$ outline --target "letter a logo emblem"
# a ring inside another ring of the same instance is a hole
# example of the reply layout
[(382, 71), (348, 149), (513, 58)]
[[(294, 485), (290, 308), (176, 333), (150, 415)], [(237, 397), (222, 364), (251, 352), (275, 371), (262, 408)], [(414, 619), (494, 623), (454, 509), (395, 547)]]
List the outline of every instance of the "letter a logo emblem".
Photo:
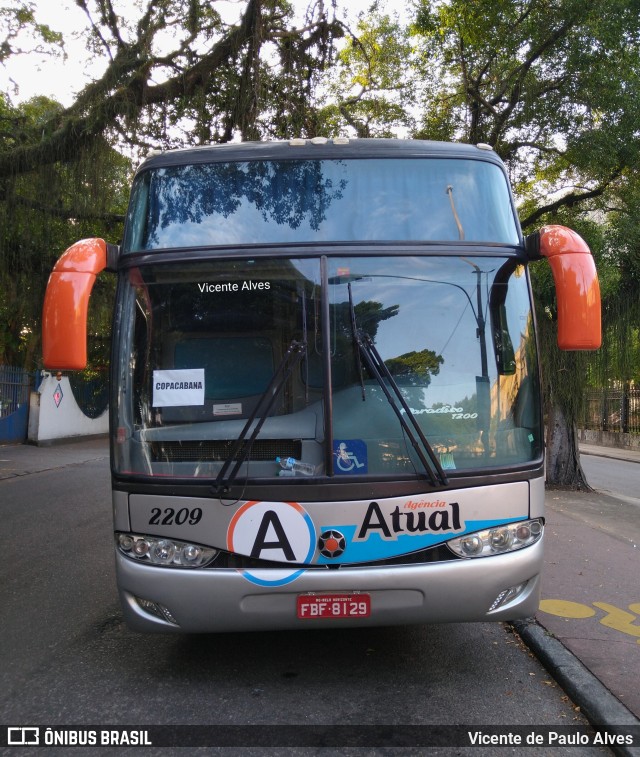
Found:
[(227, 532), (227, 547), (229, 552), (246, 556), (258, 560), (279, 563), (283, 566), (281, 570), (273, 567), (261, 567), (242, 569), (242, 574), (246, 579), (259, 585), (270, 586), (277, 586), (289, 583), (305, 571), (300, 566), (311, 562), (314, 555), (317, 539), (312, 519), (300, 504), (292, 502), (274, 502), (250, 501), (241, 506), (232, 517)]
[[(258, 531), (254, 545), (250, 555), (253, 558), (261, 559), (263, 550), (268, 550), (277, 549), (282, 551), (287, 561), (293, 562), (296, 558), (285, 532), (276, 513), (269, 509), (264, 515)], [(275, 533), (277, 541), (266, 541), (270, 526)]]

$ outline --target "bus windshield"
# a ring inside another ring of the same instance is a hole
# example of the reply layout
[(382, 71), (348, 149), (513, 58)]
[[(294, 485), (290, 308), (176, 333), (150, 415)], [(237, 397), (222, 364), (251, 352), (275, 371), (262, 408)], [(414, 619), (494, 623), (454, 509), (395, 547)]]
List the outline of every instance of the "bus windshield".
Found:
[(141, 173), (133, 188), (123, 252), (147, 251), (165, 249), (238, 245), (381, 241), (471, 241), (518, 245), (518, 231), (505, 175), (497, 165), (479, 160), (389, 158), (333, 160), (281, 160), (208, 163), (161, 167)]
[(282, 475), (281, 460), (291, 457), (309, 464), (308, 474), (323, 477), (432, 477), (435, 466), (420, 437), (421, 433), (446, 475), (531, 463), (542, 455), (537, 365), (529, 289), (524, 268), (510, 256), (394, 256), (231, 259), (148, 264), (129, 269), (122, 298), (121, 361), (116, 413), (116, 469), (123, 474), (216, 479), (230, 458), (240, 459), (239, 477), (267, 479)]

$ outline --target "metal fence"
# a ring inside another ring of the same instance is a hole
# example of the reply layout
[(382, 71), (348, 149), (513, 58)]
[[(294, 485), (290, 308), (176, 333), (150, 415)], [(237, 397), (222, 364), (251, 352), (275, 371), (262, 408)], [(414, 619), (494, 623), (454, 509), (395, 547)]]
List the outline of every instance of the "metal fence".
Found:
[(585, 401), (585, 408), (582, 427), (589, 430), (593, 430), (626, 433), (640, 433), (640, 388), (623, 387), (616, 389), (596, 389), (587, 391)]
[(107, 409), (109, 398), (109, 384), (107, 370), (95, 371), (90, 375), (79, 372), (71, 372), (67, 374), (75, 400), (82, 411), (86, 416), (92, 419), (98, 418)]
[(30, 391), (32, 386), (32, 377), (30, 373), (21, 368), (10, 366), (0, 365), (0, 444), (21, 443), (26, 439), (27, 435)]
[(31, 384), (31, 377), (28, 371), (21, 368), (10, 366), (0, 365), (0, 418), (5, 418), (12, 414), (29, 402), (29, 395)]

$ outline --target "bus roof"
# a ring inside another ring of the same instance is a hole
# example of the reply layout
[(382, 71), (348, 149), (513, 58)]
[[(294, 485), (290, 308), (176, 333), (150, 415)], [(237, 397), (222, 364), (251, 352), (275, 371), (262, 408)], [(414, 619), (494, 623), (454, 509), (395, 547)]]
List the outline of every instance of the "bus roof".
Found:
[(343, 138), (335, 139), (316, 138), (312, 139), (294, 139), (286, 141), (240, 142), (185, 148), (151, 154), (139, 167), (138, 171), (169, 166), (176, 166), (215, 162), (227, 162), (261, 160), (307, 160), (318, 159), (333, 160), (343, 158), (400, 158), (425, 157), (480, 159), (502, 166), (502, 161), (490, 146), (420, 140), (392, 139), (351, 139)]

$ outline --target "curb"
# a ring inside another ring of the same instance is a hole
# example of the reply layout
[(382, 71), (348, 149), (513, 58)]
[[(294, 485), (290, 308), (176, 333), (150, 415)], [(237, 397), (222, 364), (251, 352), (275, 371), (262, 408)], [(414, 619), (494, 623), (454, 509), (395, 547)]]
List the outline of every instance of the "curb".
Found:
[[(613, 695), (572, 653), (533, 618), (523, 620), (511, 621), (510, 624), (533, 653), (580, 709), (593, 727), (605, 727), (613, 730), (617, 727), (632, 726), (636, 729), (640, 729), (640, 720)], [(640, 757), (640, 749), (633, 747), (608, 745), (612, 752), (621, 757)]]
[(42, 440), (32, 439), (27, 439), (23, 445), (42, 448), (59, 447), (65, 445), (79, 444), (103, 439), (108, 441), (110, 438), (110, 433), (103, 433), (76, 435), (61, 437), (50, 438)]

